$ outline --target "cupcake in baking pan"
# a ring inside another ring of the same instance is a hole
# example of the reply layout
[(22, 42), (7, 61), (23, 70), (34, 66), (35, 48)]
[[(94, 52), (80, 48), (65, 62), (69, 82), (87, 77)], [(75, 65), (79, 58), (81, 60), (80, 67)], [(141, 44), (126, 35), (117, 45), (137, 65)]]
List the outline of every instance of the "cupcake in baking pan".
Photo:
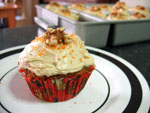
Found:
[(150, 15), (150, 13), (146, 7), (145, 9), (145, 7), (140, 5), (136, 5), (135, 7), (131, 9), (131, 11), (140, 13), (146, 15)]
[(46, 32), (41, 36), (40, 37), (36, 37), (31, 43), (27, 45), (23, 51), (21, 53), (18, 61), (19, 71), (26, 81), (30, 89), (33, 94), (34, 95), (42, 100), (48, 101), (51, 102), (56, 102), (65, 101), (70, 99), (74, 97), (83, 89), (91, 74), (95, 67), (94, 59), (93, 58), (88, 52), (85, 48), (83, 41), (81, 40), (79, 36), (72, 34), (68, 34), (64, 32), (65, 28), (58, 28), (56, 29), (48, 28)]
[(105, 10), (110, 12), (112, 10), (112, 6), (107, 4), (99, 4), (100, 9)]
[(143, 14), (138, 12), (136, 12), (132, 14), (130, 18), (133, 19), (146, 19), (147, 18), (146, 15)]
[(118, 3), (117, 1), (113, 7), (113, 9), (119, 9), (128, 10), (129, 8), (126, 4), (125, 2), (118, 1)]
[(53, 12), (66, 17), (72, 20), (77, 21), (78, 21), (79, 17), (79, 15), (70, 11), (71, 10), (67, 9), (60, 4), (56, 2), (51, 2), (50, 4), (46, 5), (46, 7), (45, 8)]
[(57, 13), (59, 9), (64, 9), (64, 7), (60, 4), (56, 2), (50, 2), (49, 4), (45, 6), (46, 9), (51, 11)]
[(79, 3), (74, 3), (76, 4), (73, 4), (67, 8), (72, 9), (80, 11), (85, 11), (87, 9), (83, 4)]
[(112, 10), (110, 14), (106, 19), (109, 20), (126, 20), (130, 19), (130, 15), (127, 13), (125, 13), (121, 11), (120, 12), (117, 10)]
[(73, 12), (72, 12), (68, 9), (59, 9), (57, 13), (72, 20), (77, 21), (79, 20), (79, 15)]
[(102, 18), (106, 18), (106, 14), (103, 12), (101, 10), (99, 6), (93, 6), (89, 7), (86, 11), (86, 13), (96, 16)]

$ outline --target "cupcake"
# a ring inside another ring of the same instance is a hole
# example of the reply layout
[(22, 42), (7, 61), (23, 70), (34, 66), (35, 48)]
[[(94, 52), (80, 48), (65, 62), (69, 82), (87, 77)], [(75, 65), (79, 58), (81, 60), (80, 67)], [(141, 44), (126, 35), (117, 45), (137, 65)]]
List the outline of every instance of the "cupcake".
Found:
[(56, 2), (51, 2), (51, 3), (45, 6), (45, 8), (53, 12), (66, 17), (72, 20), (77, 21), (78, 21), (79, 17), (79, 15), (75, 13), (72, 12), (64, 7), (60, 4)]
[(57, 13), (59, 9), (65, 9), (62, 5), (56, 2), (50, 2), (49, 4), (45, 6), (45, 9), (49, 10), (53, 12)]
[(75, 13), (70, 11), (71, 10), (65, 9), (59, 9), (57, 13), (68, 18), (72, 20), (77, 21), (79, 20), (79, 15)]
[(101, 4), (99, 5), (100, 9), (102, 9), (110, 12), (112, 10), (112, 6), (107, 4)]
[(85, 11), (86, 9), (86, 8), (83, 4), (79, 3), (76, 3), (72, 5), (67, 8), (72, 9), (80, 11)]
[(146, 15), (142, 14), (138, 12), (136, 12), (132, 15), (131, 16), (130, 18), (133, 19), (146, 19)]
[(125, 13), (121, 11), (116, 10), (112, 10), (110, 14), (106, 19), (109, 20), (125, 20), (130, 19), (130, 15), (127, 13)]
[(86, 10), (86, 13), (96, 16), (101, 18), (105, 18), (106, 16), (106, 14), (102, 12), (99, 6), (92, 6)]
[(79, 36), (73, 34), (69, 34), (64, 32), (65, 28), (58, 28), (56, 29), (48, 28), (46, 32), (41, 36), (40, 37), (36, 37), (31, 43), (27, 45), (23, 51), (21, 53), (18, 61), (19, 71), (21, 74), (25, 79), (30, 89), (33, 94), (34, 95), (42, 100), (48, 101), (51, 102), (56, 102), (65, 101), (70, 99), (76, 96), (84, 87), (91, 74), (95, 67), (94, 60), (93, 58), (88, 52), (85, 48), (83, 41), (81, 40)]
[(123, 2), (118, 1), (118, 3), (117, 1), (113, 7), (113, 9), (119, 9), (128, 10), (130, 8), (125, 4), (127, 3)]
[(149, 11), (148, 11), (146, 7), (145, 9), (145, 7), (140, 5), (136, 5), (136, 7), (132, 8), (131, 11), (140, 13), (146, 15), (150, 15)]

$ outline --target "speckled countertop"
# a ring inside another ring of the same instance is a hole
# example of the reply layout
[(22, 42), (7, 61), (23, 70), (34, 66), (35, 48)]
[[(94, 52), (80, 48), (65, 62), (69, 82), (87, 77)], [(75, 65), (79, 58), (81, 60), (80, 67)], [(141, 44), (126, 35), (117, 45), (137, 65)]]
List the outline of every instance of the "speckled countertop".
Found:
[(129, 62), (133, 65), (143, 74), (149, 85), (150, 87), (150, 41), (146, 41), (148, 42), (143, 42), (127, 45), (115, 47), (107, 47), (103, 48), (103, 49), (115, 54), (121, 57)]
[[(117, 55), (121, 57), (129, 62), (135, 66), (143, 75), (147, 81), (150, 87), (150, 41), (145, 41), (147, 42), (143, 42), (126, 45), (114, 47), (110, 47), (100, 48), (107, 51), (108, 51)], [(35, 25), (33, 26), (23, 27), (19, 28), (9, 29), (0, 29), (0, 50), (6, 49), (7, 48), (12, 47), (29, 43), (30, 41), (34, 39), (35, 36), (37, 36), (37, 31), (38, 27)]]

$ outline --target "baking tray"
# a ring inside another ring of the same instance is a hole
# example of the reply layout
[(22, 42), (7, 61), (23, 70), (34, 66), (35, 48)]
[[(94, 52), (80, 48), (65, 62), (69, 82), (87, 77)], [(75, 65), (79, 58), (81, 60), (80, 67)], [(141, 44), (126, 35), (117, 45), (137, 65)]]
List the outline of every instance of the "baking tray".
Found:
[[(150, 31), (149, 33), (150, 27), (150, 19), (144, 19), (128, 20), (118, 20), (114, 21), (102, 19), (107, 23), (110, 23), (111, 27), (110, 25), (110, 31), (108, 41), (108, 45), (114, 46), (127, 44), (132, 43), (143, 41), (145, 41), (150, 40)], [(81, 15), (85, 13), (77, 10), (72, 9), (71, 11), (80, 13)], [(100, 17), (96, 17), (92, 15), (89, 16), (93, 16), (94, 18), (98, 18)], [(112, 4), (111, 4), (109, 5), (114, 5)], [(87, 15), (89, 15), (88, 13)]]
[(110, 21), (111, 23), (109, 38), (108, 44), (112, 46), (122, 45), (126, 44), (133, 43), (137, 42), (150, 40), (150, 19), (143, 19), (139, 20), (130, 20), (114, 21)]
[[(79, 35), (84, 42), (85, 40), (85, 44), (90, 46), (97, 47), (104, 47), (106, 46), (109, 32), (110, 25), (108, 24), (97, 22), (77, 22), (70, 20), (66, 18), (61, 17), (61, 19), (59, 21), (59, 25), (64, 27), (66, 28), (66, 32), (71, 33), (73, 33)], [(39, 25), (41, 27), (46, 30), (49, 27), (57, 27), (52, 24), (50, 24), (46, 23), (43, 19), (40, 19), (36, 17), (34, 19), (35, 23)]]
[(51, 27), (52, 28), (56, 28), (56, 25), (52, 24), (54, 23), (49, 23), (43, 20), (42, 18), (34, 17), (34, 22), (39, 26), (37, 30), (37, 35), (39, 36), (43, 35), (43, 34), (46, 30), (47, 28)]
[[(70, 20), (70, 19), (64, 17), (60, 17), (59, 24), (59, 25), (64, 27), (66, 28), (66, 32), (71, 33), (73, 33), (79, 35), (84, 42), (85, 40), (85, 44), (89, 46), (98, 47), (105, 47), (107, 43), (108, 36), (110, 27), (110, 23), (104, 22), (99, 22), (102, 20), (98, 21), (94, 20), (93, 21), (85, 20), (88, 18), (84, 18), (84, 20), (82, 21), (78, 21), (78, 22)], [(82, 16), (84, 17), (83, 14)]]
[[(58, 14), (50, 11), (50, 10), (45, 9), (46, 4), (45, 6), (45, 4), (42, 4), (34, 6), (36, 7), (37, 15), (38, 18), (41, 18), (46, 21), (52, 23), (56, 25), (58, 25), (59, 18), (64, 17), (64, 16)], [(87, 20), (92, 21), (94, 20), (99, 21), (104, 21), (104, 19), (94, 16), (92, 16), (88, 14), (76, 11), (70, 10), (73, 12), (78, 14), (79, 16), (79, 22), (80, 20), (80, 16), (81, 18), (81, 22), (83, 19), (82, 20), (83, 16), (86, 18), (86, 22)]]
[[(73, 33), (80, 36), (83, 41), (85, 41), (85, 44), (89, 46), (98, 47), (105, 47), (107, 43), (108, 35), (109, 33), (110, 23), (105, 22), (101, 19), (100, 18), (96, 18), (92, 16), (84, 14), (79, 14), (79, 21), (74, 21), (68, 18), (54, 13), (56, 15), (57, 15), (58, 22), (57, 24), (52, 21), (53, 24), (59, 26), (64, 27), (66, 28), (66, 32), (71, 33)], [(54, 19), (56, 18), (51, 15), (54, 12), (47, 11), (49, 10), (44, 9), (44, 5), (36, 5), (37, 12), (40, 14), (36, 17), (45, 20), (43, 21), (41, 20), (43, 23), (44, 21), (48, 23), (51, 24), (51, 20), (52, 18)], [(45, 15), (49, 15), (49, 17), (44, 18), (43, 13), (45, 13)], [(44, 24), (40, 24), (38, 21), (39, 26), (43, 27), (41, 26)], [(40, 16), (41, 13), (42, 13), (42, 16)], [(46, 13), (49, 12), (51, 13)], [(46, 20), (48, 19), (49, 21)]]
[(52, 28), (56, 28), (56, 25), (52, 23), (49, 23), (41, 18), (35, 17), (34, 16), (34, 21), (37, 25), (42, 27), (42, 28), (46, 30), (47, 28), (52, 27)]
[(50, 11), (46, 9), (45, 10), (45, 5), (43, 4), (39, 4), (41, 5), (35, 5), (36, 10), (37, 14), (37, 17), (40, 18), (41, 18), (45, 21), (49, 23), (53, 23), (54, 25), (58, 25), (59, 15)]

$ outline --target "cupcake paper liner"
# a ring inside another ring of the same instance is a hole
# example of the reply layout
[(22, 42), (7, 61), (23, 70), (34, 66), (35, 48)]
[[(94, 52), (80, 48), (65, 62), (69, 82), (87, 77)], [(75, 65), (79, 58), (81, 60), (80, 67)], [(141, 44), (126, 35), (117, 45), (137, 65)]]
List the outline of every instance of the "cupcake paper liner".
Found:
[(60, 77), (59, 78), (53, 77), (47, 77), (47, 79), (41, 79), (41, 77), (35, 76), (34, 78), (29, 75), (28, 76), (24, 75), (27, 74), (20, 69), (19, 72), (21, 72), (23, 77), (25, 77), (25, 79), (30, 89), (33, 94), (34, 95), (42, 100), (48, 101), (50, 102), (54, 102), (65, 101), (70, 99), (76, 96), (84, 87), (91, 74), (94, 69), (94, 66), (91, 66), (88, 71), (81, 73), (81, 75), (74, 75), (68, 76), (68, 74)]

